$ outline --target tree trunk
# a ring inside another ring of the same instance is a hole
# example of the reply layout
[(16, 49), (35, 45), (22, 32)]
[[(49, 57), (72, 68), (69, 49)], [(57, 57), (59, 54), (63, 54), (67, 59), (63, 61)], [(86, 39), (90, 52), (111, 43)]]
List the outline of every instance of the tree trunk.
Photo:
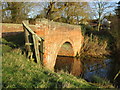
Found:
[(100, 31), (101, 21), (100, 16), (98, 20), (98, 25), (97, 30)]

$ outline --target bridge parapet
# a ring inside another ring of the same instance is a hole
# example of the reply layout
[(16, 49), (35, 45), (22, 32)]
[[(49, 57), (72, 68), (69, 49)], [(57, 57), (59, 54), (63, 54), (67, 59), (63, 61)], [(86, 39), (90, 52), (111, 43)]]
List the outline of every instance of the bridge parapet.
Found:
[[(70, 30), (68, 31), (73, 30), (75, 30), (77, 28), (82, 28), (78, 25), (73, 25), (65, 23), (56, 22), (45, 19), (36, 19), (35, 24), (35, 25), (39, 25), (36, 27), (40, 27), (44, 28), (48, 27), (50, 31), (51, 30), (55, 30), (53, 29), (59, 27), (63, 27), (66, 28), (64, 27), (68, 28), (64, 31)], [(60, 29), (55, 29), (58, 30)]]
[(36, 19), (35, 24), (36, 29), (35, 32), (40, 36), (41, 36), (45, 38), (45, 36), (55, 31), (59, 32), (59, 34), (64, 34), (62, 33), (67, 34), (69, 33), (67, 32), (72, 33), (70, 32), (74, 33), (78, 31), (79, 33), (81, 31), (81, 27), (78, 25), (72, 25), (64, 23), (50, 21), (46, 19)]

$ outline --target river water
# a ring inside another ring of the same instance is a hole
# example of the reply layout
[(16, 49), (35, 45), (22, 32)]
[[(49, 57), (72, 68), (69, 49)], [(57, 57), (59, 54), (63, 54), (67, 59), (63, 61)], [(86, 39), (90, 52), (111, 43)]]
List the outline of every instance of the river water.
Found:
[(106, 80), (108, 80), (113, 83), (116, 87), (120, 88), (120, 74), (114, 81), (114, 78), (117, 73), (120, 69), (120, 65), (117, 63), (116, 63), (111, 59), (93, 59), (95, 58), (91, 59), (82, 61), (78, 58), (68, 57), (59, 56), (59, 58), (58, 56), (56, 61), (55, 68), (55, 72), (59, 72), (62, 71), (67, 72), (75, 76), (84, 78), (86, 80), (89, 82), (94, 82), (94, 77), (96, 77), (96, 76)]

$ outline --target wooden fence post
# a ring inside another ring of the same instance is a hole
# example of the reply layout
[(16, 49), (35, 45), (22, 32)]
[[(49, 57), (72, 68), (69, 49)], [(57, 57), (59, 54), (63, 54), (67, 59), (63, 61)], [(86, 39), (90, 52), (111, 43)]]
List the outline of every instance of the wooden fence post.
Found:
[(37, 61), (38, 64), (39, 62), (41, 66), (42, 63), (41, 63), (43, 60), (43, 41), (44, 41), (41, 37), (37, 36), (38, 35), (34, 33), (27, 25), (29, 24), (28, 21), (24, 21), (23, 23), (23, 27), (25, 34), (25, 44), (26, 50), (28, 54), (28, 57), (32, 57), (33, 53), (35, 53), (35, 57)]
[(40, 54), (41, 62), (43, 62), (43, 53), (44, 55), (43, 50), (43, 39), (41, 39), (40, 44)]
[(33, 40), (35, 53), (36, 59), (38, 64), (39, 62), (40, 64), (40, 60), (39, 47), (38, 40), (35, 36), (35, 34), (31, 35), (33, 36)]
[[(23, 27), (25, 34), (25, 46), (27, 54), (27, 57), (31, 57), (31, 54), (30, 54), (32, 50), (31, 49), (30, 45), (26, 45), (29, 43), (30, 43), (29, 36), (30, 38), (30, 34), (25, 27), (24, 25)], [(29, 24), (28, 21), (23, 21), (26, 22), (28, 24)]]

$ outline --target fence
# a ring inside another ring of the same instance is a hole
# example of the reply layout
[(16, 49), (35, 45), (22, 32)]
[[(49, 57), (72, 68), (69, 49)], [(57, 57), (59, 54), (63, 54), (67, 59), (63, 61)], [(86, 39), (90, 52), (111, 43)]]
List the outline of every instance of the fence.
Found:
[(29, 24), (28, 21), (23, 21), (22, 25), (23, 23), (23, 27), (25, 35), (25, 46), (27, 57), (31, 59), (34, 58), (36, 59), (34, 60), (38, 61), (36, 62), (42, 64), (43, 58), (43, 53), (44, 55), (43, 50), (43, 41), (45, 40), (40, 37), (35, 33), (33, 31), (28, 25)]

